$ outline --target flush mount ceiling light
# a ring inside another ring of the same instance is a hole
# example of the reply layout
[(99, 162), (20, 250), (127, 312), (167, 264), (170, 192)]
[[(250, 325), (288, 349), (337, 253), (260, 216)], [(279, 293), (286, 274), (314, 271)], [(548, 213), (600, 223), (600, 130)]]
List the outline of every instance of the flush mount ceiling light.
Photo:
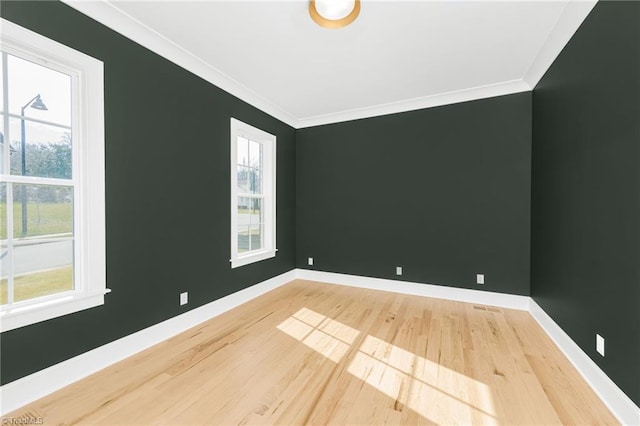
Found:
[(360, 10), (360, 0), (310, 0), (309, 7), (309, 12), (312, 19), (319, 25), (326, 28), (342, 28), (353, 22), (359, 14)]

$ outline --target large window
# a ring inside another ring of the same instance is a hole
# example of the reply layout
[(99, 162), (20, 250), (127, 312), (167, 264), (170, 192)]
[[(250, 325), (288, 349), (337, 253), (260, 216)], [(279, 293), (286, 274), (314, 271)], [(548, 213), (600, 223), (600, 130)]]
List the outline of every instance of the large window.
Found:
[(233, 268), (276, 256), (276, 199), (275, 195), (276, 167), (276, 137), (259, 129), (232, 118), (231, 124), (231, 264)]
[(103, 73), (102, 62), (2, 19), (0, 70), (0, 301), (1, 331), (8, 330), (102, 304), (106, 290), (105, 274)]

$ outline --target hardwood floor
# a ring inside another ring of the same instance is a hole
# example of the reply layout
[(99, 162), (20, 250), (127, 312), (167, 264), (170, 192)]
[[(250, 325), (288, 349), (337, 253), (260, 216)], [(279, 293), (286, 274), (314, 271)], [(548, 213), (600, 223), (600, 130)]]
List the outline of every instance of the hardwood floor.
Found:
[(563, 424), (617, 424), (613, 416), (527, 312), (297, 280), (80, 381), (4, 417), (42, 417), (45, 424), (354, 424), (364, 425), (383, 424), (525, 424), (536, 425)]

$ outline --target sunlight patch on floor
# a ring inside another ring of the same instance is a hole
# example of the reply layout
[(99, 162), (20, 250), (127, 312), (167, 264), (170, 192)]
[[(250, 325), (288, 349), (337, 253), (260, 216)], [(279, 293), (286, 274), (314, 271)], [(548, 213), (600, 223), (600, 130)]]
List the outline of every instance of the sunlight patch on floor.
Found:
[(488, 425), (497, 424), (495, 410), (489, 387), (485, 384), (373, 336), (368, 335), (365, 339), (348, 368), (350, 373), (397, 401), (396, 405), (406, 406), (428, 419), (437, 423), (484, 424)]
[[(493, 425), (498, 424), (490, 388), (485, 384), (376, 337), (367, 334), (347, 368), (349, 373), (396, 401), (394, 405), (399, 411), (406, 407), (435, 423), (444, 424), (456, 423)], [(360, 333), (358, 330), (306, 308), (303, 308), (277, 326), (278, 329), (334, 362), (340, 362)]]
[(357, 338), (359, 331), (339, 322), (303, 307), (302, 309), (281, 323), (277, 328), (292, 337), (336, 363), (340, 362), (342, 358), (347, 352), (351, 344)]

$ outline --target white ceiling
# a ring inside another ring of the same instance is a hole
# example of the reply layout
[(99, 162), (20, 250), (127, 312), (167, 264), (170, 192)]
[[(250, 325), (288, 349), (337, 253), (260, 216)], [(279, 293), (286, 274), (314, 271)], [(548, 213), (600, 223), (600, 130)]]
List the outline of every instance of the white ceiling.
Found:
[(560, 0), (554, 1), (386, 1), (362, 0), (361, 16), (348, 27), (337, 30), (321, 28), (310, 19), (307, 1), (104, 1), (82, 2), (67, 0), (70, 5), (295, 127), (302, 127), (531, 90), (595, 4), (595, 0), (583, 1)]

